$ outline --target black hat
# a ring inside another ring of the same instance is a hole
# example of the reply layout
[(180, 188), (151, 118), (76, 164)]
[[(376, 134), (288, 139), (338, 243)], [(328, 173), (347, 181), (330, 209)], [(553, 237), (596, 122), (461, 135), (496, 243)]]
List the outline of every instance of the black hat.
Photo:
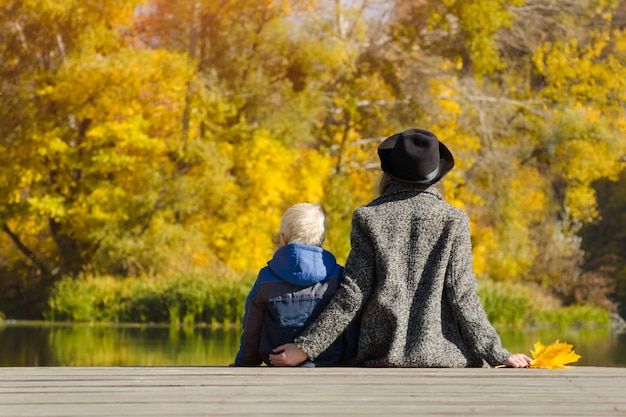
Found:
[(432, 132), (420, 129), (410, 129), (391, 136), (386, 139), (379, 145), (378, 150), (382, 171), (397, 180), (408, 183), (421, 184), (435, 184), (454, 167), (454, 160), (450, 151)]

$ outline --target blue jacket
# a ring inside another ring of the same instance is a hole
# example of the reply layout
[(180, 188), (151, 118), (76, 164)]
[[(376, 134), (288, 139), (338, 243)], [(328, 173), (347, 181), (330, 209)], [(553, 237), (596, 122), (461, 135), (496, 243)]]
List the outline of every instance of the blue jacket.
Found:
[[(339, 265), (333, 255), (320, 247), (300, 244), (290, 244), (278, 249), (267, 266), (261, 269), (254, 285), (246, 300), (240, 348), (235, 360), (238, 366), (252, 366), (259, 365), (263, 362), (270, 366), (269, 355), (275, 347), (293, 341), (301, 329), (320, 313), (337, 289), (342, 279), (343, 267)], [(344, 340), (340, 337), (335, 341), (311, 363), (304, 366), (327, 366), (339, 363), (344, 352)]]

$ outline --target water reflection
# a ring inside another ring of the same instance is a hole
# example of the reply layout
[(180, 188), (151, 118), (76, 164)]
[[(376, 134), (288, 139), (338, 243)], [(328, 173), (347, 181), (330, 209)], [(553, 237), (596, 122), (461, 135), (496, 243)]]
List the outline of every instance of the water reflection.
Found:
[(525, 353), (530, 355), (530, 350), (538, 340), (545, 345), (558, 341), (572, 344), (576, 353), (582, 356), (573, 366), (595, 366), (626, 367), (626, 333), (616, 333), (607, 328), (593, 328), (591, 329), (544, 329), (499, 331), (504, 347), (513, 352)]
[(192, 328), (159, 326), (37, 325), (18, 325), (0, 326), (0, 366), (219, 366), (228, 365), (234, 358), (238, 345), (239, 331), (235, 329)]
[[(239, 330), (234, 328), (219, 329), (158, 326), (53, 325), (47, 323), (19, 323), (0, 325), (0, 366), (226, 366), (234, 359), (239, 341)], [(574, 365), (626, 367), (626, 333), (615, 333), (607, 329), (586, 329), (578, 330), (556, 329), (539, 329), (535, 330), (499, 330), (503, 344), (510, 351), (528, 353), (536, 341), (548, 344), (558, 340), (574, 345), (574, 350), (583, 357)]]

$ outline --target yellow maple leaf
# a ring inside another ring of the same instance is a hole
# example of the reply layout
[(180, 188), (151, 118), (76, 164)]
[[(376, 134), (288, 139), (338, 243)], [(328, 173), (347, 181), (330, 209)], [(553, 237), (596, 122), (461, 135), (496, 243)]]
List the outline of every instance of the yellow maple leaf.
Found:
[(533, 358), (529, 366), (531, 368), (558, 369), (569, 368), (566, 364), (576, 362), (581, 356), (572, 351), (573, 345), (557, 341), (546, 346), (539, 341), (535, 343), (534, 347), (531, 351)]

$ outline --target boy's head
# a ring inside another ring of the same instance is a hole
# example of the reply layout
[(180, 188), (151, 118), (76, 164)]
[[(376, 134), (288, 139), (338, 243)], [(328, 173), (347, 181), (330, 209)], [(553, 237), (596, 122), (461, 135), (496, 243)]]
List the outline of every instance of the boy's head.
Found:
[(280, 233), (285, 244), (296, 243), (318, 246), (322, 246), (325, 238), (326, 220), (326, 215), (322, 207), (318, 204), (306, 203), (300, 203), (292, 206), (285, 211), (280, 223)]

